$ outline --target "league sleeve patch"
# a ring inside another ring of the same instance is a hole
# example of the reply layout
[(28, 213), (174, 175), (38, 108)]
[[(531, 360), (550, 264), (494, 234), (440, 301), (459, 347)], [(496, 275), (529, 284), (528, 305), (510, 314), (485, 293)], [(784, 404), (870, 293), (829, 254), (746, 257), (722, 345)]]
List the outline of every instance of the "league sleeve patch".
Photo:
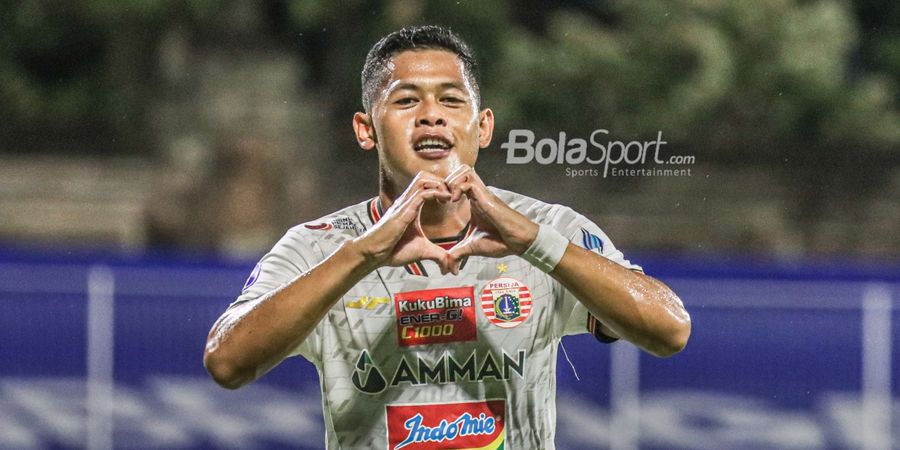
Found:
[(260, 274), (261, 268), (261, 263), (257, 263), (245, 283), (244, 287), (242, 288), (242, 292), (245, 291), (253, 285), (257, 280)]
[(389, 450), (475, 449), (494, 450), (504, 449), (505, 444), (505, 400), (491, 400), (455, 403), (398, 405), (386, 405)]
[(470, 341), (476, 339), (474, 286), (436, 289), (404, 292), (395, 295), (395, 309), (397, 320), (398, 343), (402, 347), (440, 343)]
[(594, 250), (596, 249), (598, 253), (602, 254), (604, 248), (604, 244), (602, 239), (596, 235), (588, 231), (584, 228), (581, 228), (582, 236), (582, 245), (584, 249), (590, 250)]

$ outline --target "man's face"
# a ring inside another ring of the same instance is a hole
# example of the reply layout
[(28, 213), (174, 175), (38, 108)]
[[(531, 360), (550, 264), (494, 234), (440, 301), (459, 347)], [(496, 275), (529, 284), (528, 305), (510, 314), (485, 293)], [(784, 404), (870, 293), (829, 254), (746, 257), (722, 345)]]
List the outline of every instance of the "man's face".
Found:
[[(488, 146), (494, 122), (491, 110), (478, 111), (474, 91), (464, 74), (464, 64), (451, 52), (440, 50), (403, 51), (392, 58), (393, 70), (380, 95), (373, 100), (368, 118), (368, 130), (372, 131), (370, 147), (379, 148), (379, 160), (383, 179), (393, 186), (383, 187), (395, 189), (394, 193), (400, 193), (419, 171), (428, 171), (444, 178), (461, 164), (474, 166), (479, 149)], [(361, 137), (360, 144), (367, 149)], [(358, 138), (361, 130), (357, 127)]]

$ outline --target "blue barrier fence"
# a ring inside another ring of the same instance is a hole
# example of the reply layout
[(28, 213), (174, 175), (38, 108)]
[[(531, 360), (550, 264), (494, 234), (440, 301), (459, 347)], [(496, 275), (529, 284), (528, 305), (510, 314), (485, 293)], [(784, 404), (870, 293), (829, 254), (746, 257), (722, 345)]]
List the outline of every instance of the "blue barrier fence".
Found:
[[(672, 359), (654, 359), (623, 343), (603, 347), (584, 335), (563, 340), (571, 365), (561, 356), (559, 367), (557, 448), (564, 449), (777, 449), (900, 448), (900, 372), (897, 341), (900, 336), (900, 273), (891, 268), (841, 264), (775, 265), (650, 260), (646, 266), (680, 293), (693, 317), (693, 334), (688, 349)], [(241, 287), (253, 262), (227, 263), (210, 260), (198, 263), (163, 257), (130, 258), (112, 254), (49, 254), (45, 252), (0, 251), (0, 448), (233, 448), (324, 448), (320, 390), (315, 369), (300, 358), (291, 358), (255, 384), (234, 392), (220, 389), (207, 377), (200, 361), (207, 330)]]

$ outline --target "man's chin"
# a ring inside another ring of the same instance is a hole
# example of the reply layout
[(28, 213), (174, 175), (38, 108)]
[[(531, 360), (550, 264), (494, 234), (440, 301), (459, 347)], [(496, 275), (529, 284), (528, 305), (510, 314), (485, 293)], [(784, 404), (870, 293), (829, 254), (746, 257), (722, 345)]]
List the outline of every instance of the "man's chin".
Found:
[(452, 154), (447, 158), (436, 160), (421, 160), (411, 165), (407, 165), (402, 172), (400, 170), (392, 171), (386, 171), (382, 167), (382, 182), (386, 182), (390, 184), (397, 195), (406, 189), (419, 172), (428, 172), (442, 179), (447, 178), (454, 170), (467, 163), (460, 161), (457, 155)]
[(425, 171), (433, 174), (441, 178), (446, 178), (453, 170), (453, 169), (459, 165), (456, 158), (445, 158), (445, 159), (425, 161), (419, 165), (421, 171)]

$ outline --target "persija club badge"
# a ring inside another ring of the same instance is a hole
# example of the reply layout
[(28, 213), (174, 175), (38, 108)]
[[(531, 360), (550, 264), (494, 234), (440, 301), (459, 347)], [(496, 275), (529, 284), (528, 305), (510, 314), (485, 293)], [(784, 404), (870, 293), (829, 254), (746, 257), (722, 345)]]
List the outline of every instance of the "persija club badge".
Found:
[(467, 341), (476, 340), (475, 305), (474, 286), (436, 289), (404, 292), (395, 295), (395, 309), (397, 320), (398, 343), (402, 347), (430, 344)]
[(507, 277), (502, 277), (489, 282), (482, 291), (481, 298), (482, 311), (487, 319), (492, 323), (503, 328), (512, 328), (525, 321), (531, 313), (532, 306), (531, 293), (525, 284), (515, 279)]
[(435, 404), (386, 405), (386, 412), (390, 450), (476, 449), (493, 450), (503, 449), (505, 442), (505, 400), (486, 400), (471, 402)]

